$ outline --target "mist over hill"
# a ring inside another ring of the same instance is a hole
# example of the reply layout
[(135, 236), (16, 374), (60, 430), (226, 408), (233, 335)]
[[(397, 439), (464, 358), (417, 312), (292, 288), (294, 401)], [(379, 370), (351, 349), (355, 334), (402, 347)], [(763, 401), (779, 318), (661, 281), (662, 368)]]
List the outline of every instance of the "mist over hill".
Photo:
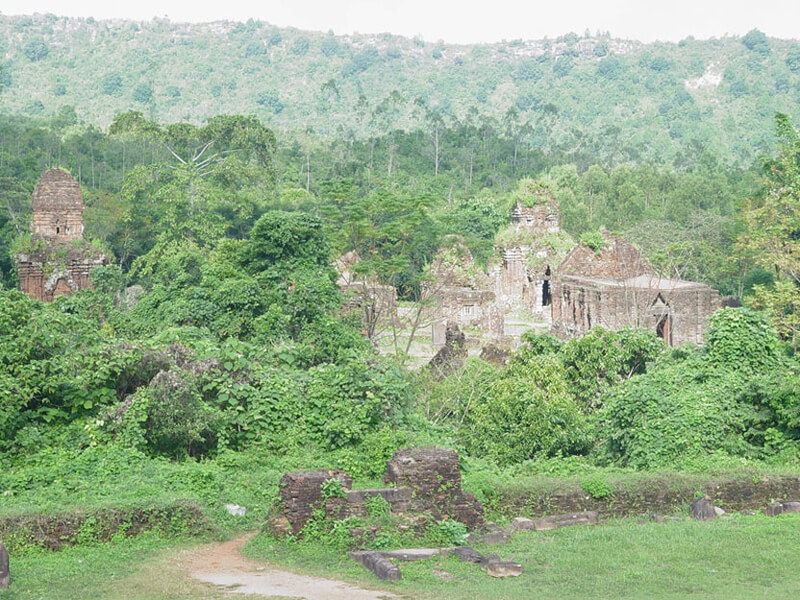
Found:
[(756, 156), (774, 149), (773, 114), (778, 111), (800, 118), (800, 43), (768, 38), (756, 30), (743, 37), (646, 44), (607, 37), (582, 37), (571, 33), (552, 40), (514, 41), (482, 45), (453, 45), (385, 34), (344, 36), (276, 27), (260, 21), (183, 24), (157, 19), (147, 22), (34, 16), (0, 16), (0, 111), (45, 117), (71, 105), (80, 119), (105, 128), (119, 111), (137, 110), (160, 122), (189, 121), (199, 123), (219, 113), (254, 114), (276, 130), (307, 132), (340, 137), (367, 138), (398, 130), (427, 129), (493, 119), (530, 147), (567, 152), (589, 152), (612, 164), (649, 160), (677, 163), (687, 151), (709, 150), (732, 164), (748, 165)]

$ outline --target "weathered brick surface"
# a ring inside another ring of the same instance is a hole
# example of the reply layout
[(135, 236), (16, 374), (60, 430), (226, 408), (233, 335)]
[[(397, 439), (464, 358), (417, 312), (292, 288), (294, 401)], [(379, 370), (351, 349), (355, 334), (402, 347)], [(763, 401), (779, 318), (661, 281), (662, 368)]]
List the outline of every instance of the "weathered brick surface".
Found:
[(472, 494), (464, 493), (461, 488), (461, 480), (457, 453), (452, 450), (429, 447), (426, 448), (398, 450), (394, 454), (392, 460), (387, 461), (387, 470), (383, 480), (388, 483), (411, 488), (413, 492), (413, 503), (417, 510), (429, 512), (437, 519), (450, 518), (464, 523), (471, 529), (483, 523), (483, 515), (482, 506)]
[(79, 185), (67, 172), (60, 169), (51, 169), (43, 174), (35, 188), (31, 205), (32, 209), (31, 227), (32, 239), (31, 247), (25, 251), (18, 252), (15, 256), (20, 287), (29, 297), (43, 301), (52, 301), (56, 296), (69, 295), (76, 291), (90, 287), (89, 273), (92, 268), (108, 264), (108, 259), (94, 247), (80, 243), (83, 238), (83, 227), (82, 214), (84, 207), (83, 200)]
[(73, 177), (61, 169), (52, 169), (45, 172), (41, 177), (34, 190), (31, 207), (32, 211), (31, 230), (34, 236), (53, 240), (68, 241), (83, 238), (83, 227), (82, 214), (84, 207), (83, 199), (80, 187)]
[[(642, 328), (657, 332), (668, 345), (678, 346), (687, 343), (702, 344), (708, 316), (720, 307), (719, 293), (705, 284), (659, 277), (649, 263), (635, 247), (621, 238), (602, 232), (607, 246), (598, 253), (585, 246), (575, 247), (558, 268), (553, 282), (552, 311), (552, 332), (561, 337), (581, 336), (595, 325), (614, 330), (629, 326)], [(662, 321), (667, 324), (658, 327)]]
[(312, 516), (314, 510), (318, 508), (325, 508), (322, 493), (322, 485), (326, 480), (337, 479), (342, 483), (343, 490), (350, 490), (352, 486), (352, 480), (345, 472), (338, 470), (319, 470), (310, 472), (292, 472), (284, 474), (279, 483), (279, 495), (284, 508), (284, 515), (289, 522), (293, 533), (298, 533)]
[(1, 540), (0, 543), (0, 589), (8, 589), (10, 581), (9, 568), (9, 555)]

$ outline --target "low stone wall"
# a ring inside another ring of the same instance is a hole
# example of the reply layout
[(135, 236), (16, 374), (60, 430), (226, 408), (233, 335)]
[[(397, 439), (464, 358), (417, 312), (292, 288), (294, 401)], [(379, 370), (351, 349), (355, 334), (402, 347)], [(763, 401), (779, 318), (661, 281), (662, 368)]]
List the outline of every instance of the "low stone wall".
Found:
[(93, 512), (78, 511), (52, 515), (23, 515), (0, 518), (0, 537), (11, 552), (30, 546), (38, 546), (48, 550), (57, 550), (63, 547), (83, 543), (91, 539), (101, 542), (109, 541), (112, 536), (122, 531), (126, 537), (135, 536), (145, 531), (161, 531), (168, 534), (201, 535), (213, 532), (213, 526), (195, 503), (190, 501), (178, 501), (167, 505), (101, 509)]
[(791, 500), (800, 499), (800, 477), (781, 476), (763, 476), (756, 480), (747, 477), (735, 478), (706, 479), (699, 484), (697, 478), (677, 476), (661, 479), (655, 476), (639, 483), (634, 489), (617, 489), (605, 498), (594, 498), (581, 489), (555, 492), (545, 490), (537, 491), (527, 491), (523, 488), (500, 490), (499, 511), (509, 517), (524, 516), (534, 518), (560, 513), (595, 511), (606, 517), (634, 516), (649, 513), (669, 513), (686, 507), (700, 493), (708, 496), (714, 504), (728, 511), (759, 511), (774, 500)]

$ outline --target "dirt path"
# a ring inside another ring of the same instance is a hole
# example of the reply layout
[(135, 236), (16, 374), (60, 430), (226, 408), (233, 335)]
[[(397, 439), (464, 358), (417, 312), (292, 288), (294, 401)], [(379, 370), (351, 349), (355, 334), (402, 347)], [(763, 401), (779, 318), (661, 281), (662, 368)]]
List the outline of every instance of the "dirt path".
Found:
[(267, 597), (300, 598), (307, 600), (380, 600), (397, 597), (386, 592), (364, 589), (339, 581), (317, 577), (302, 575), (276, 569), (265, 564), (250, 560), (242, 556), (240, 551), (245, 542), (255, 534), (249, 534), (224, 543), (202, 548), (192, 555), (186, 563), (186, 567), (193, 578), (227, 588), (230, 593), (241, 594), (255, 594)]

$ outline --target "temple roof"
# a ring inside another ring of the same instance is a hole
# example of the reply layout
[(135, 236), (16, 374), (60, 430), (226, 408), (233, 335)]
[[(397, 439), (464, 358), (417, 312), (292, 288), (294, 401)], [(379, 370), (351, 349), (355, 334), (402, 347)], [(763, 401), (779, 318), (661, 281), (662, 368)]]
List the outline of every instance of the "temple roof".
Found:
[(49, 212), (53, 211), (64, 212), (82, 211), (84, 207), (83, 199), (79, 184), (71, 175), (62, 169), (55, 168), (47, 171), (41, 176), (34, 189), (31, 207), (33, 212)]

